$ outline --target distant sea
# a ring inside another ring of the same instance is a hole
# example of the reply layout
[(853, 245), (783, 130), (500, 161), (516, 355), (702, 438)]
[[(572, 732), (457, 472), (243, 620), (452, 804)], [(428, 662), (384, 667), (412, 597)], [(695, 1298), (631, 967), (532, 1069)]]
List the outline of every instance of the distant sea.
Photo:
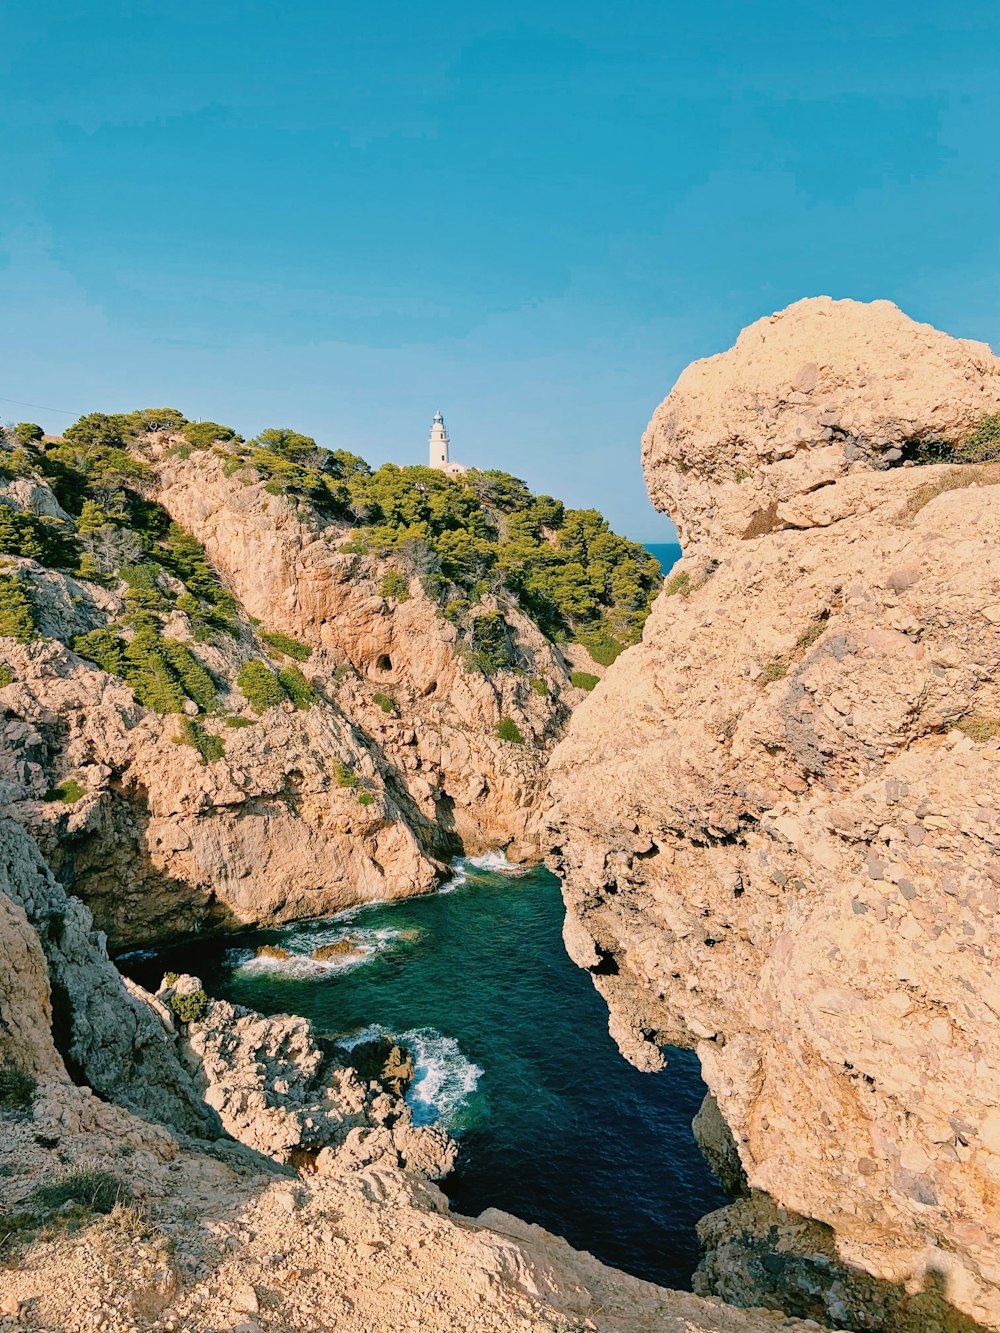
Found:
[(646, 543), (645, 547), (659, 562), (664, 576), (668, 573), (673, 564), (681, 558), (682, 551), (680, 545), (676, 543), (668, 543), (650, 544)]

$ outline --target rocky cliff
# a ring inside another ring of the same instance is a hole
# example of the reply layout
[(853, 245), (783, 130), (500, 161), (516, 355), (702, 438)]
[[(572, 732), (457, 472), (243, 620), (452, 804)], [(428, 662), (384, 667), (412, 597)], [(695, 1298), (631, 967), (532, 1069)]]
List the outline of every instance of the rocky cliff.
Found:
[(650, 495), (677, 523), (686, 554), (657, 600), (640, 645), (623, 656), (575, 715), (550, 764), (569, 950), (608, 1001), (612, 1034), (639, 1067), (658, 1067), (666, 1042), (696, 1048), (713, 1100), (701, 1120), (713, 1160), (742, 1199), (705, 1222), (700, 1289), (871, 1329), (1000, 1327), (1000, 992), (997, 983), (1000, 823), (1000, 568), (996, 556), (1000, 493), (1000, 364), (987, 348), (912, 322), (891, 304), (821, 300), (804, 301), (745, 330), (730, 351), (689, 367), (654, 416), (642, 444)]
[[(356, 534), (345, 521), (325, 521), (221, 449), (191, 452), (175, 432), (141, 433), (126, 450), (61, 446), (60, 458), (0, 449), (0, 582), (0, 808), (30, 831), (59, 879), (85, 900), (116, 946), (190, 931), (325, 915), (356, 903), (426, 891), (442, 878), (452, 855), (505, 844), (517, 859), (536, 856), (545, 760), (572, 707), (586, 692), (573, 683), (571, 657), (601, 671), (578, 643), (566, 656), (501, 586), (477, 588), (474, 624), (499, 626), (501, 658), (482, 669), (458, 626), (395, 557), (358, 552)], [(243, 679), (256, 670), (260, 700)]]

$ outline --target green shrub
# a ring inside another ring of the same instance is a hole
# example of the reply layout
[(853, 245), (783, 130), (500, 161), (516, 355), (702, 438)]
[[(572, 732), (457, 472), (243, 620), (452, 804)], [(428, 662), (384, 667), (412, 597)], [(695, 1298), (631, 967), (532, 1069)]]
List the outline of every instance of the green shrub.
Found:
[(9, 1066), (0, 1066), (0, 1110), (20, 1110), (29, 1109), (33, 1103), (37, 1087), (35, 1078), (20, 1069)]
[(180, 978), (180, 974), (172, 971), (168, 971), (163, 976), (161, 984), (164, 987), (173, 987)]
[(109, 1214), (117, 1204), (131, 1202), (132, 1196), (127, 1186), (114, 1175), (104, 1170), (91, 1169), (68, 1172), (48, 1184), (37, 1187), (30, 1198), (37, 1205), (54, 1211), (68, 1204), (76, 1204), (92, 1212), (103, 1214)]
[(42, 440), (44, 433), (43, 428), (36, 423), (20, 422), (13, 427), (13, 436), (18, 445), (23, 447), (33, 445)]
[(219, 442), (239, 440), (241, 438), (230, 428), (211, 421), (191, 421), (182, 426), (181, 431), (190, 447), (197, 450), (209, 449)]
[(45, 801), (73, 804), (85, 795), (86, 789), (75, 779), (70, 778), (63, 781), (48, 791), (45, 796)]
[(510, 717), (503, 716), (496, 726), (494, 733), (498, 739), (515, 744), (524, 744), (526, 739), (516, 724)]
[(319, 693), (298, 667), (290, 667), (279, 670), (278, 679), (281, 688), (297, 709), (303, 710), (307, 709), (320, 698)]
[(531, 678), (530, 687), (533, 692), (543, 697), (548, 698), (550, 693), (547, 681), (543, 677), (538, 676)]
[(167, 450), (165, 455), (168, 459), (176, 457), (184, 461), (188, 460), (191, 456), (192, 450), (192, 446), (188, 444), (175, 444)]
[(332, 675), (332, 679), (335, 686), (339, 686), (346, 680), (356, 676), (355, 668), (349, 663), (342, 663), (336, 667)]
[(694, 589), (690, 575), (687, 571), (680, 571), (668, 578), (664, 586), (667, 596), (680, 595), (687, 598)]
[(487, 676), (513, 666), (514, 656), (508, 623), (500, 611), (475, 617), (471, 623), (469, 640), (472, 651), (472, 663)]
[(380, 584), (380, 593), (382, 597), (395, 600), (402, 603), (410, 598), (409, 580), (398, 570), (390, 570), (383, 577)]
[(197, 751), (204, 765), (220, 760), (224, 755), (224, 743), (221, 737), (205, 731), (203, 725), (193, 719), (186, 717), (181, 721), (181, 734), (173, 739), (177, 743), (189, 745)]
[(262, 641), (279, 653), (293, 658), (299, 661), (306, 661), (311, 655), (313, 650), (311, 646), (302, 643), (283, 633), (276, 632), (261, 632), (260, 636)]
[(209, 1001), (207, 994), (202, 988), (183, 994), (174, 993), (169, 1000), (169, 1006), (174, 1015), (184, 1023), (188, 1024), (199, 1021), (204, 1015), (207, 1009)]
[(336, 760), (334, 766), (334, 776), (339, 786), (347, 788), (355, 789), (360, 786), (360, 779), (350, 766), (340, 760)]
[(11, 637), (22, 643), (27, 643), (39, 637), (32, 605), (24, 586), (16, 576), (0, 573), (0, 637)]
[(13, 683), (16, 679), (15, 674), (11, 668), (5, 664), (0, 664), (0, 688), (3, 688)]
[(958, 463), (984, 463), (1000, 461), (1000, 414), (985, 418), (963, 443), (953, 450), (953, 457)]
[(596, 687), (599, 682), (599, 678), (590, 673), (582, 671), (573, 671), (570, 676), (571, 683), (574, 687), (582, 689), (586, 691), (591, 691)]
[(383, 692), (379, 691), (373, 695), (373, 701), (386, 715), (395, 715), (398, 711), (398, 705), (395, 698)]
[(605, 627), (592, 633), (578, 633), (576, 639), (588, 652), (594, 661), (603, 666), (610, 666), (624, 650), (626, 645), (614, 637)]
[(358, 795), (358, 803), (363, 806), (368, 806), (374, 803), (374, 798), (372, 794), (366, 791), (360, 791)]
[(938, 495), (957, 489), (963, 489), (973, 485), (987, 486), (1000, 484), (1000, 467), (996, 464), (986, 464), (979, 466), (972, 465), (951, 468), (930, 482), (920, 487), (909, 496), (905, 512), (912, 517)]
[(236, 679), (236, 683), (255, 712), (262, 714), (269, 708), (281, 703), (285, 697), (277, 675), (267, 667), (263, 661), (255, 659), (242, 665)]
[(256, 725), (254, 720), (239, 716), (230, 716), (225, 719), (225, 726), (230, 728), (237, 729), (247, 728)]

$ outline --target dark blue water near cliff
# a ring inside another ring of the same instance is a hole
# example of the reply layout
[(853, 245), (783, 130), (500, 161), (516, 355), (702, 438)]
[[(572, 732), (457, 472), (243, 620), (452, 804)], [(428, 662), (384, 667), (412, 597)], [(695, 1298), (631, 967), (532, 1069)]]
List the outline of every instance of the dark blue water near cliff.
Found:
[[(562, 906), (557, 880), (540, 868), (512, 875), (496, 854), (459, 865), (454, 886), (430, 896), (365, 907), (333, 919), (217, 940), (191, 940), (153, 955), (125, 957), (119, 964), (143, 984), (156, 986), (166, 969), (200, 973), (209, 993), (271, 1013), (291, 1012), (307, 1016), (324, 1032), (350, 1035), (375, 1024), (403, 1036), (418, 1058), (417, 1080), (409, 1096), (417, 1121), (444, 1123), (461, 1141), (460, 1165), (444, 1185), (456, 1210), (473, 1215), (492, 1205), (543, 1225), (603, 1259), (638, 1275), (673, 1286), (686, 1286), (697, 1259), (695, 1222), (724, 1201), (693, 1141), (689, 1125), (704, 1092), (693, 1055), (677, 1051), (659, 1074), (640, 1074), (623, 1060), (607, 1032), (607, 1010), (587, 976), (571, 964), (561, 943)], [(321, 966), (309, 960), (314, 947), (348, 937), (362, 956)], [(277, 962), (253, 957), (260, 944), (282, 945), (292, 956)]]
[(675, 543), (646, 543), (645, 548), (659, 561), (663, 575), (667, 574), (674, 563), (681, 558), (682, 551), (680, 545)]

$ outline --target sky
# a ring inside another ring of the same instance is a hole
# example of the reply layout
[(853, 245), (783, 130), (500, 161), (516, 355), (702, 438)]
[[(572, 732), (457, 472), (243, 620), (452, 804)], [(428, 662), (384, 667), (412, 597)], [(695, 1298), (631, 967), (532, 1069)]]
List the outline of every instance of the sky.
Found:
[(645, 498), (639, 454), (642, 429), (686, 363), (729, 348), (742, 326), (806, 295), (891, 299), (917, 319), (1000, 346), (1000, 4), (984, 2), (753, 0), (509, 1), (498, 7), (440, 0), (367, 6), (335, 0), (89, 0), (0, 5), (0, 399), (0, 420), (34, 420), (55, 432), (83, 412), (167, 405), (253, 433), (286, 425), (379, 462), (424, 463), (432, 412), (442, 408), (459, 461), (514, 472), (537, 491), (603, 510), (617, 530), (646, 542), (672, 540), (672, 526)]

